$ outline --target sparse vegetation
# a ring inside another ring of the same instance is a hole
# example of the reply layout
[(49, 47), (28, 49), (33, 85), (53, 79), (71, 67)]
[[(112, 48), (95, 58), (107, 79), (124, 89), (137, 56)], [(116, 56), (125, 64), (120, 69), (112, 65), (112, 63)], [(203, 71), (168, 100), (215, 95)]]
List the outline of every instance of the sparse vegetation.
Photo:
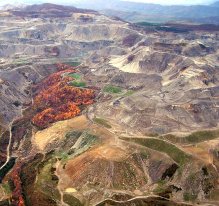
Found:
[(123, 92), (121, 91), (123, 90), (119, 87), (110, 85), (108, 85), (104, 87), (103, 91), (107, 93), (116, 94)]
[(83, 205), (78, 199), (73, 196), (68, 194), (64, 194), (63, 199), (63, 201), (69, 205), (70, 206), (82, 206)]
[(141, 26), (147, 28), (151, 28), (155, 30), (168, 32), (179, 33), (183, 33), (188, 32), (191, 28), (187, 25), (183, 25), (185, 26), (170, 24), (172, 25), (168, 24), (157, 23), (143, 22), (140, 22), (136, 23), (136, 25)]
[(80, 131), (71, 131), (67, 133), (66, 136), (67, 139), (72, 138), (77, 139), (81, 136), (82, 132)]
[(55, 163), (55, 159), (51, 159), (47, 162), (41, 163), (42, 164), (42, 168), (40, 170), (40, 174), (39, 172), (36, 184), (36, 189), (43, 193), (45, 195), (49, 197), (51, 197), (55, 200), (60, 200), (60, 195), (58, 190), (57, 187), (58, 180), (57, 177), (55, 179), (55, 175), (53, 171), (53, 167)]
[(189, 161), (190, 156), (188, 155), (183, 151), (178, 148), (174, 145), (169, 143), (162, 140), (150, 138), (122, 138), (122, 139), (135, 142), (136, 143), (140, 144), (151, 149), (156, 150), (160, 152), (166, 153), (168, 155), (181, 166), (185, 164), (188, 160)]
[(81, 79), (81, 75), (77, 73), (71, 73), (67, 75), (77, 80)]
[(86, 87), (86, 82), (78, 81), (73, 81), (69, 84), (72, 86), (77, 87), (82, 87), (80, 88)]
[(200, 131), (192, 133), (192, 134), (185, 137), (186, 142), (192, 143), (196, 143), (208, 140), (211, 140), (216, 138), (219, 137), (219, 130), (209, 130), (207, 131)]
[(166, 139), (174, 143), (192, 144), (197, 143), (214, 139), (219, 137), (219, 130), (207, 130), (205, 131), (198, 131), (184, 137), (178, 137), (174, 135), (170, 134), (162, 136), (162, 138)]
[(87, 146), (89, 147), (96, 143), (98, 139), (99, 138), (95, 135), (91, 134), (86, 131), (82, 133), (83, 138), (80, 144), (80, 148), (83, 148)]
[(68, 160), (69, 155), (65, 152), (63, 152), (59, 154), (59, 158), (63, 161), (66, 162), (64, 161)]
[(152, 133), (148, 132), (150, 133), (146, 133), (143, 135), (150, 137), (158, 137), (160, 135), (157, 133)]
[[(66, 143), (56, 152), (55, 157), (57, 157), (64, 163), (71, 158), (72, 158), (81, 154), (86, 151), (99, 141), (99, 138), (95, 135), (92, 134), (85, 130), (86, 131), (71, 131), (66, 134)], [(79, 140), (76, 147), (75, 148), (75, 143)], [(79, 139), (80, 137), (80, 141)]]
[(129, 90), (123, 95), (124, 97), (133, 95), (135, 92), (133, 90)]
[(166, 184), (166, 180), (161, 180), (157, 182), (157, 187), (152, 191), (156, 194), (164, 193), (165, 192), (167, 188)]
[(13, 63), (15, 65), (21, 66), (22, 65), (26, 65), (32, 62), (28, 59), (26, 58), (18, 58), (20, 59), (16, 59)]
[(95, 123), (99, 124), (107, 128), (111, 128), (111, 125), (109, 124), (107, 120), (100, 118), (96, 118), (96, 117), (93, 119)]
[(6, 194), (11, 194), (11, 192), (12, 192), (9, 184), (8, 183), (4, 183), (1, 185), (4, 190)]
[(82, 63), (75, 61), (71, 62), (65, 62), (65, 64), (67, 64), (71, 66), (76, 67), (80, 65)]
[(197, 195), (196, 194), (188, 193), (190, 192), (186, 192), (183, 194), (184, 200), (188, 202), (188, 201), (192, 202), (196, 200), (197, 199)]

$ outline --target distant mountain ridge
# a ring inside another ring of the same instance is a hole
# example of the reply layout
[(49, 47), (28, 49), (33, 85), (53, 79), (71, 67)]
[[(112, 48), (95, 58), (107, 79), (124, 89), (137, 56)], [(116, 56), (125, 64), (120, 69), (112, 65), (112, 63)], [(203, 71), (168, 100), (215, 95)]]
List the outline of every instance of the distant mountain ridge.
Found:
[(210, 6), (214, 6), (219, 7), (219, 1), (216, 1), (216, 2), (210, 5)]
[[(209, 24), (219, 24), (219, 0), (209, 5), (191, 5), (193, 6), (177, 5), (167, 6), (156, 4), (135, 2), (116, 0), (110, 0), (106, 1), (100, 0), (83, 0), (79, 1), (75, 0), (70, 3), (69, 2), (62, 6), (58, 6), (54, 4), (47, 3), (39, 4), (43, 2), (42, 0), (36, 1), (31, 1), (37, 3), (33, 5), (28, 5), (31, 2), (28, 0), (24, 0), (24, 1), (28, 6), (25, 8), (19, 4), (6, 5), (0, 8), (4, 10), (16, 10), (23, 9), (23, 11), (18, 14), (18, 11), (15, 15), (23, 15), (22, 12), (24, 12), (30, 16), (38, 16), (37, 14), (29, 13), (30, 12), (36, 12), (36, 9), (39, 9), (41, 13), (44, 12), (44, 16), (54, 16), (65, 17), (69, 16), (71, 12), (75, 12), (81, 10), (76, 8), (81, 8), (82, 13), (84, 9), (100, 11), (102, 13), (109, 16), (116, 16), (127, 21), (134, 22), (154, 22), (163, 23), (171, 21), (179, 21), (200, 23)], [(55, 13), (55, 9), (59, 13), (57, 14)], [(61, 3), (64, 4), (65, 0)], [(54, 10), (53, 12), (50, 10)], [(48, 15), (45, 14), (48, 13)]]
[(58, 5), (49, 3), (43, 3), (45, 4), (40, 4), (28, 5), (24, 7), (20, 7), (10, 8), (7, 10), (10, 11), (13, 15), (23, 17), (30, 17), (35, 18), (42, 17), (40, 18), (55, 17), (60, 17), (58, 18), (65, 17), (71, 17), (73, 13), (97, 13), (96, 11), (88, 9), (79, 9), (75, 7), (71, 6)]
[[(139, 21), (139, 17), (142, 21), (148, 17), (152, 18), (159, 20), (159, 18), (165, 21), (174, 20), (184, 20), (199, 19), (215, 17), (219, 16), (219, 1), (216, 2), (210, 5), (197, 5), (187, 6), (179, 5), (167, 6), (156, 4), (143, 3), (124, 1), (114, 0), (110, 0), (106, 2), (101, 0), (94, 0), (92, 1), (84, 0), (74, 4), (76, 6), (82, 8), (86, 8), (98, 10), (102, 10), (102, 12), (108, 15), (112, 15), (109, 13), (116, 13), (120, 17), (126, 20), (135, 22), (136, 20)], [(119, 11), (126, 12), (126, 15), (121, 14)]]

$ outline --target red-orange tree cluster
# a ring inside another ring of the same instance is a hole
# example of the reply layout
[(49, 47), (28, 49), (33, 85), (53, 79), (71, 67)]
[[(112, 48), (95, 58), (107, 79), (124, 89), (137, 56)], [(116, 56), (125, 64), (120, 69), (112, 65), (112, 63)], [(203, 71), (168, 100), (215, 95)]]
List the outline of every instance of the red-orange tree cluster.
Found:
[(12, 173), (11, 174), (11, 179), (13, 183), (14, 187), (12, 194), (12, 205), (21, 206), (25, 206), (24, 200), (23, 197), (21, 181), (20, 176), (21, 168), (21, 164), (19, 163), (17, 163), (13, 169)]
[(52, 86), (53, 86), (58, 83), (63, 82), (65, 79), (65, 82), (68, 78), (68, 80), (73, 79), (68, 77), (63, 77), (65, 74), (70, 73), (74, 73), (77, 71), (74, 69), (65, 69), (67, 70), (63, 70), (55, 73), (51, 75), (47, 78), (38, 84), (36, 86), (36, 90), (38, 91), (45, 90)]
[[(66, 70), (60, 71), (51, 75), (43, 81), (42, 81), (38, 87), (38, 93), (34, 99), (33, 109), (38, 112), (36, 114), (32, 120), (33, 124), (41, 128), (45, 128), (49, 126), (49, 124), (53, 123), (57, 121), (64, 120), (74, 117), (80, 114), (81, 110), (87, 105), (94, 103), (95, 94), (94, 90), (90, 89), (80, 88), (74, 87), (68, 84), (74, 79), (65, 74), (73, 73), (77, 70), (67, 68)], [(62, 69), (67, 67), (62, 65)]]

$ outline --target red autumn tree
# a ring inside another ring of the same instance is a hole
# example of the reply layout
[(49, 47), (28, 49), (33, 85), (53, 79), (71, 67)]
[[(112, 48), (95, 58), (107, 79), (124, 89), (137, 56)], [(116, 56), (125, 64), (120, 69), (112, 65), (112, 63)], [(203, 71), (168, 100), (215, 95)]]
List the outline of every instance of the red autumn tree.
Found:
[(20, 176), (21, 168), (21, 164), (19, 163), (17, 163), (13, 169), (13, 170), (10, 176), (14, 186), (14, 189), (12, 193), (12, 205), (21, 206), (25, 206), (24, 200), (23, 197), (21, 181)]
[(36, 114), (32, 119), (32, 123), (41, 128), (45, 128), (49, 126), (49, 124), (53, 123), (57, 121), (64, 120), (74, 117), (80, 114), (82, 108), (93, 103), (94, 102), (95, 94), (94, 90), (90, 89), (83, 88), (79, 88), (72, 86), (70, 86), (69, 82), (74, 80), (74, 78), (67, 75), (69, 73), (77, 72), (72, 68), (69, 69), (66, 65), (60, 64), (58, 69), (66, 69), (53, 74), (40, 83), (37, 89), (37, 93), (38, 93), (34, 99), (33, 109), (38, 112)]

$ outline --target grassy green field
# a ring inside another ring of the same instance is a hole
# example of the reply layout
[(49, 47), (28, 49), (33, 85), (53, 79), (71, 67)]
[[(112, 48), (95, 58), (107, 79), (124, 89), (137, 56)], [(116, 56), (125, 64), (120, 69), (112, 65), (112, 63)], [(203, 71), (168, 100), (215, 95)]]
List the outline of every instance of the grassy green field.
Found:
[(104, 87), (103, 91), (107, 93), (116, 94), (123, 92), (121, 91), (123, 90), (119, 87), (111, 85), (108, 85)]
[(181, 166), (185, 164), (190, 158), (190, 156), (188, 155), (183, 151), (174, 145), (169, 143), (162, 140), (151, 138), (123, 138), (121, 139), (126, 140), (134, 142), (141, 145), (157, 151), (165, 153)]
[(68, 74), (68, 76), (74, 78), (74, 79), (70, 84), (71, 86), (80, 87), (86, 87), (86, 82), (82, 81), (82, 78), (80, 74), (76, 73), (72, 73)]
[(111, 126), (108, 122), (107, 120), (100, 118), (95, 117), (94, 119), (93, 119), (95, 123), (99, 124), (107, 128), (111, 128)]
[(81, 79), (81, 75), (77, 73), (71, 73), (69, 74), (68, 75), (68, 76), (73, 78), (77, 80), (80, 80)]
[(69, 84), (71, 84), (71, 86), (79, 87), (83, 87), (81, 88), (86, 87), (86, 82), (78, 81), (73, 81)]
[(205, 141), (212, 140), (219, 137), (219, 130), (208, 130), (204, 131), (198, 131), (184, 137), (178, 137), (174, 135), (170, 134), (162, 136), (162, 138), (170, 141), (174, 143), (191, 144), (199, 143)]
[(73, 61), (71, 62), (65, 62), (65, 64), (67, 64), (71, 66), (76, 67), (80, 65), (81, 63), (82, 62)]
[(32, 62), (28, 59), (23, 59), (21, 58), (16, 60), (12, 63), (15, 65), (21, 66), (24, 65), (29, 64)]
[(133, 90), (129, 90), (122, 96), (127, 97), (133, 95), (135, 92)]

